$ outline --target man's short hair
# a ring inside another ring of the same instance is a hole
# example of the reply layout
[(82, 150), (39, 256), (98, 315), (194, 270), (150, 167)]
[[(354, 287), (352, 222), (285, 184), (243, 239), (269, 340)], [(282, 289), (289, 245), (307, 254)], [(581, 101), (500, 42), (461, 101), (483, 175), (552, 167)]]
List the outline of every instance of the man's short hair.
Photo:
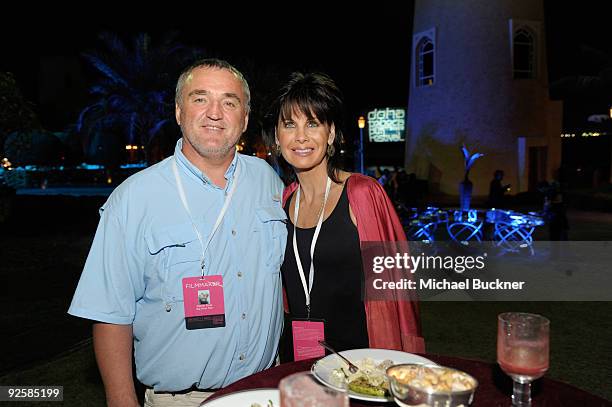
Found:
[(196, 61), (184, 69), (180, 75), (177, 82), (175, 94), (175, 103), (180, 106), (181, 102), (182, 89), (183, 89), (185, 83), (190, 76), (194, 69), (201, 68), (211, 68), (224, 69), (230, 71), (238, 79), (242, 82), (243, 90), (246, 98), (245, 103), (246, 112), (250, 112), (250, 91), (248, 83), (242, 73), (231, 64), (224, 60), (213, 58), (208, 58), (202, 59)]

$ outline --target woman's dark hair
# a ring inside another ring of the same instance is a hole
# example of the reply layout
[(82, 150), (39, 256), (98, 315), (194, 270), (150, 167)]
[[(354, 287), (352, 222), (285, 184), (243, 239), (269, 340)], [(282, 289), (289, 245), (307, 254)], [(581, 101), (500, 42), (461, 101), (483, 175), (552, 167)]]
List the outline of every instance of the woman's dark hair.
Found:
[[(332, 146), (338, 154), (327, 155), (327, 174), (333, 182), (340, 183), (338, 175), (341, 168), (339, 153), (344, 139), (342, 130), (344, 122), (343, 118), (344, 112), (342, 93), (332, 79), (324, 73), (312, 73), (304, 74), (296, 72), (291, 74), (289, 81), (282, 87), (266, 116), (266, 122), (264, 126), (263, 137), (269, 148), (273, 151), (276, 146), (275, 137), (275, 130), (279, 119), (284, 120), (290, 119), (294, 111), (301, 111), (310, 121), (316, 117), (321, 123), (331, 126), (333, 124), (335, 128), (335, 136)], [(279, 157), (280, 164), (287, 164), (283, 158)], [(289, 171), (294, 179), (293, 171)]]

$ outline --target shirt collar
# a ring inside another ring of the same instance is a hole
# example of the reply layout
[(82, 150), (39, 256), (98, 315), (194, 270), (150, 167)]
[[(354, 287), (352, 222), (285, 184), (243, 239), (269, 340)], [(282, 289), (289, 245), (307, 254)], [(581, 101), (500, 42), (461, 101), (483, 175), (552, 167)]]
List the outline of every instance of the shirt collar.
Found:
[[(201, 181), (206, 184), (214, 185), (210, 180), (206, 174), (199, 169), (184, 155), (182, 151), (183, 140), (181, 137), (177, 142), (175, 147), (174, 156), (181, 167), (186, 170), (188, 174), (190, 174), (194, 176)], [(231, 180), (234, 174), (236, 167), (239, 153), (235, 152), (231, 163), (226, 171), (224, 176), (226, 180)]]

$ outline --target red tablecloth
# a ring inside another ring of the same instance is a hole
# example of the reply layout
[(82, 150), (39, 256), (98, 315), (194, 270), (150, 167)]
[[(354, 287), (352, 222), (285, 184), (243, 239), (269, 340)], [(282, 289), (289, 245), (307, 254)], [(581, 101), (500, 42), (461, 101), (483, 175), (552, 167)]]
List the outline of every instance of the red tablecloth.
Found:
[[(459, 369), (473, 375), (479, 382), (472, 407), (479, 407), (510, 406), (510, 396), (512, 392), (512, 380), (500, 370), (495, 364), (453, 357), (424, 354), (423, 356), (442, 365)], [(567, 384), (544, 377), (534, 382), (532, 386), (532, 397), (534, 407), (586, 406), (591, 407), (612, 406), (612, 402), (608, 401)], [(216, 392), (210, 399), (240, 390), (259, 388), (277, 387), (279, 382), (283, 377), (296, 372), (309, 370), (316, 359), (283, 364), (250, 376)], [(351, 399), (351, 406), (376, 406), (381, 404), (360, 401)], [(394, 406), (394, 402), (381, 405), (388, 406)]]

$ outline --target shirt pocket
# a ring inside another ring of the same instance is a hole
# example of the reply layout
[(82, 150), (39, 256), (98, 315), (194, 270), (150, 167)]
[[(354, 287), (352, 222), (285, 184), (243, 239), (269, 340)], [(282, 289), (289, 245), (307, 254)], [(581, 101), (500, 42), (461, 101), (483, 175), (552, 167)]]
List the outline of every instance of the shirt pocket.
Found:
[(278, 206), (263, 206), (256, 208), (257, 223), (256, 221), (256, 229), (261, 231), (263, 240), (262, 245), (265, 255), (265, 261), (271, 272), (279, 272), (283, 261), (285, 248), (287, 237), (287, 217), (285, 211)]
[(160, 294), (164, 301), (171, 301), (175, 302), (183, 300), (182, 283), (182, 278), (198, 276), (201, 270), (200, 266), (201, 256), (201, 246), (191, 223), (187, 223), (153, 230), (144, 237), (150, 254), (153, 258), (157, 274), (156, 278), (160, 279), (161, 289)]

